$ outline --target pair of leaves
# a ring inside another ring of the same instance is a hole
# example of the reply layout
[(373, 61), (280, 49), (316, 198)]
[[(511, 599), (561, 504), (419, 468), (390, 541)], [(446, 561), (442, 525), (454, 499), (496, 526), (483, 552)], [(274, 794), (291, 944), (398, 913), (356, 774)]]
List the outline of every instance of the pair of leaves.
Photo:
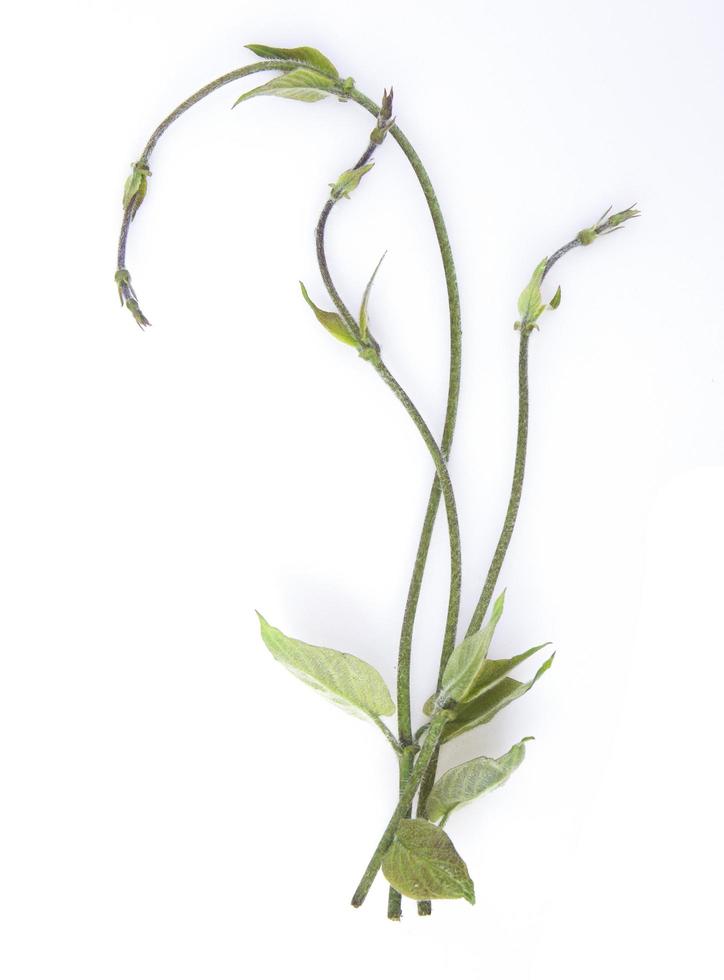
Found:
[(358, 717), (375, 720), (394, 713), (395, 707), (386, 684), (379, 672), (369, 664), (357, 657), (329, 648), (313, 646), (287, 636), (267, 622), (262, 615), (258, 614), (262, 638), (274, 658), (301, 680), (341, 707)]
[[(446, 742), (481, 725), (489, 723), (500, 710), (529, 691), (546, 671), (551, 667), (554, 659), (552, 654), (540, 667), (532, 679), (527, 682), (521, 682), (506, 676), (494, 686), (476, 698), (456, 708), (452, 718), (446, 725), (442, 741)], [(530, 655), (542, 647), (536, 647), (526, 653)]]
[[(300, 282), (303, 297), (314, 313), (317, 319), (335, 338), (348, 345), (358, 347), (360, 343), (344, 320), (338, 312), (324, 310), (317, 306), (310, 298), (304, 284)], [(361, 342), (366, 345), (369, 335), (369, 325), (368, 306), (371, 289), (378, 270), (386, 254), (385, 252), (379, 261), (364, 291), (359, 314), (359, 333)]]
[(542, 665), (531, 681), (522, 683), (507, 676), (510, 671), (549, 644), (538, 645), (512, 658), (496, 660), (488, 659), (488, 651), (497, 625), (503, 613), (505, 592), (496, 599), (489, 620), (478, 632), (464, 639), (453, 651), (443, 673), (440, 691), (436, 697), (429, 698), (423, 709), (426, 715), (432, 716), (437, 708), (447, 704), (453, 715), (445, 727), (443, 741), (448, 741), (465, 731), (487, 723), (504, 707), (527, 692), (553, 663), (553, 655)]
[(541, 292), (541, 286), (548, 262), (547, 256), (536, 267), (528, 284), (521, 293), (518, 300), (518, 311), (521, 318), (520, 325), (531, 329), (535, 326), (540, 315), (548, 308), (555, 310), (560, 305), (562, 288), (558, 287), (550, 303), (543, 302)]
[(445, 831), (425, 819), (401, 820), (392, 844), (384, 856), (381, 868), (388, 882), (400, 893), (415, 900), (451, 899), (464, 898), (471, 904), (475, 903), (474, 885), (470, 877), (465, 863), (458, 853)]
[(434, 784), (426, 803), (426, 814), (429, 820), (445, 822), (454, 810), (473, 801), (504, 784), (510, 776), (521, 764), (525, 757), (525, 743), (531, 739), (525, 738), (511, 748), (507, 753), (496, 759), (483, 756), (471, 760), (448, 771)]

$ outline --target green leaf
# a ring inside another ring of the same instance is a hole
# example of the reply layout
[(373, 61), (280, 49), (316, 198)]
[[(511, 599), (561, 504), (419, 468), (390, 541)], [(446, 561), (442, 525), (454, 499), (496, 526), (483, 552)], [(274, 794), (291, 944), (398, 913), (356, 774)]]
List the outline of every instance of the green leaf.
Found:
[(366, 340), (368, 333), (368, 328), (369, 324), (367, 308), (371, 289), (378, 270), (386, 254), (385, 252), (380, 259), (372, 274), (372, 275), (364, 291), (359, 314), (359, 321), (361, 339)]
[(426, 803), (426, 812), (428, 819), (432, 821), (447, 820), (452, 811), (501, 786), (520, 765), (524, 759), (526, 738), (515, 745), (504, 755), (496, 759), (483, 756), (473, 759), (446, 772), (434, 785)]
[(303, 68), (298, 68), (274, 78), (262, 85), (245, 93), (236, 100), (234, 106), (254, 97), (263, 95), (278, 96), (308, 102), (316, 102), (326, 97), (334, 89), (334, 82), (327, 77), (311, 69)]
[(335, 78), (339, 78), (339, 74), (336, 68), (328, 58), (315, 48), (306, 46), (294, 48), (279, 48), (256, 44), (249, 44), (244, 46), (262, 59), (289, 60), (302, 63), (320, 71), (331, 75)]
[(530, 681), (522, 683), (508, 676), (476, 698), (456, 708), (452, 718), (445, 727), (443, 741), (447, 742), (463, 733), (489, 722), (503, 708), (529, 691), (539, 679), (552, 665), (555, 654), (544, 662)]
[(549, 306), (552, 310), (556, 310), (559, 306), (561, 301), (561, 289), (560, 284), (549, 304)]
[(540, 289), (547, 262), (547, 256), (536, 267), (528, 284), (521, 293), (518, 302), (518, 310), (525, 323), (534, 323), (541, 311), (540, 308), (543, 306)]
[(269, 624), (258, 612), (262, 638), (273, 657), (304, 682), (338, 705), (358, 717), (368, 717), (373, 719), (394, 714), (395, 707), (384, 680), (375, 668), (357, 657), (328, 648), (313, 646), (287, 636)]
[(505, 591), (495, 601), (489, 621), (476, 633), (464, 639), (453, 651), (443, 672), (439, 704), (450, 698), (458, 702), (464, 702), (475, 685), (479, 674), (482, 670), (495, 629), (503, 613)]
[(135, 194), (140, 190), (145, 179), (144, 175), (138, 171), (134, 170), (128, 177), (125, 182), (124, 189), (122, 204), (125, 211)]
[(338, 200), (342, 197), (349, 198), (350, 193), (358, 186), (362, 177), (372, 169), (374, 162), (373, 162), (357, 168), (343, 172), (335, 183), (329, 185), (332, 189), (330, 195), (334, 200)]
[(340, 315), (335, 312), (322, 310), (311, 300), (303, 283), (300, 280), (300, 285), (303, 297), (307, 303), (314, 312), (317, 319), (335, 338), (351, 346), (358, 346), (358, 342)]
[[(510, 671), (550, 644), (545, 643), (533, 647), (521, 654), (507, 659), (486, 659), (479, 672), (466, 700), (471, 701), (500, 683)], [(427, 716), (431, 716), (435, 710), (435, 696), (431, 696), (425, 704), (423, 710)]]
[(429, 821), (421, 819), (401, 820), (393, 842), (382, 860), (382, 871), (389, 883), (403, 895), (416, 900), (449, 899), (464, 898), (471, 904), (475, 903), (474, 886), (465, 864), (446, 833)]

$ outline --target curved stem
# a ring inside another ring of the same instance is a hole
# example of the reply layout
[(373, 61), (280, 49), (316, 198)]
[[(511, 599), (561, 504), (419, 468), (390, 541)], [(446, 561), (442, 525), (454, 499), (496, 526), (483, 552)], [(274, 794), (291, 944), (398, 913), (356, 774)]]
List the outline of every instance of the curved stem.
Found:
[[(154, 149), (160, 138), (170, 126), (174, 122), (191, 107), (221, 87), (248, 75), (262, 71), (277, 70), (288, 71), (293, 68), (304, 67), (301, 63), (279, 60), (273, 61), (269, 60), (245, 66), (223, 75), (204, 86), (177, 106), (154, 130), (145, 147), (138, 162), (147, 165)], [(124, 268), (128, 234), (132, 212), (131, 203), (124, 211), (118, 247), (118, 268)]]
[[(456, 422), (460, 388), (461, 362), (461, 319), (459, 293), (453, 255), (443, 215), (430, 178), (413, 146), (396, 124), (388, 132), (402, 149), (418, 179), (432, 218), (444, 270), (449, 309), (450, 355), (448, 392), (444, 425), (440, 448), (446, 461), (451, 450)], [(407, 596), (400, 637), (397, 685), (399, 737), (403, 745), (412, 739), (410, 693), (410, 668), (413, 631), (423, 578), (441, 495), (441, 486), (436, 476), (431, 487)], [(441, 671), (447, 662), (455, 643), (458, 613), (453, 603), (449, 602), (441, 658)], [(353, 88), (348, 96), (372, 114), (377, 114), (379, 108), (361, 92)]]

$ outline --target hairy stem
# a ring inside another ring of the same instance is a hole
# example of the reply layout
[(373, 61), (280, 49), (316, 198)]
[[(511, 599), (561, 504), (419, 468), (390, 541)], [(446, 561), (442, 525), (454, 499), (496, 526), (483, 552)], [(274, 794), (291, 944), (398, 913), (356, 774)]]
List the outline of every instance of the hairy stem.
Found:
[[(273, 61), (269, 60), (248, 65), (223, 75), (204, 86), (177, 106), (154, 130), (137, 162), (147, 165), (158, 140), (171, 125), (191, 107), (220, 88), (243, 77), (262, 71), (278, 70), (287, 71), (292, 68), (303, 67), (300, 63), (279, 60)], [(124, 213), (118, 245), (118, 269), (123, 268), (125, 264), (127, 241), (133, 205), (129, 204)]]
[[(404, 153), (417, 177), (429, 208), (442, 260), (448, 298), (450, 343), (449, 377), (445, 419), (440, 447), (444, 460), (448, 460), (454, 436), (459, 398), (461, 369), (461, 319), (459, 293), (453, 255), (443, 215), (431, 181), (415, 149), (396, 124), (388, 131)], [(429, 495), (407, 595), (399, 643), (397, 673), (398, 738), (401, 745), (415, 744), (412, 734), (410, 674), (414, 626), (425, 569), (442, 492), (442, 487), (436, 471)], [(355, 321), (339, 295), (329, 273), (324, 252), (324, 234), (327, 220), (335, 202), (330, 199), (325, 206), (317, 226), (316, 239), (317, 256), (323, 281), (338, 311), (354, 334), (358, 335)], [(455, 645), (459, 613), (460, 591), (454, 592), (452, 577), (441, 655), (440, 676)], [(348, 96), (374, 115), (378, 114), (380, 107), (354, 88)], [(400, 918), (401, 896), (391, 887), (388, 902), (388, 918)], [(370, 158), (376, 147), (372, 142), (354, 167), (360, 167)], [(405, 779), (401, 758), (400, 779), (402, 789)]]
[(352, 905), (357, 908), (363, 903), (381, 865), (384, 855), (391, 845), (400, 821), (405, 818), (421, 778), (440, 740), (449, 717), (449, 712), (442, 710), (433, 718), (424, 743), (416, 760), (410, 777), (406, 782), (397, 807), (394, 812), (361, 879), (352, 899)]
[[(503, 525), (489, 569), (477, 604), (467, 631), (468, 636), (480, 629), (486, 614), (515, 528), (523, 487), (526, 460), (529, 412), (528, 365), (528, 354), (530, 331), (522, 328), (519, 345), (518, 394), (519, 404), (516, 449), (511, 490)], [(543, 275), (543, 280), (556, 262), (570, 250), (580, 245), (580, 241), (576, 238), (560, 248), (548, 259)]]
[[(515, 458), (510, 496), (503, 525), (481, 594), (466, 634), (470, 635), (480, 629), (486, 614), (511, 540), (518, 514), (524, 481), (527, 447), (529, 410), (528, 359), (530, 330), (523, 328), (520, 335), (518, 370), (518, 419)], [(430, 765), (421, 782), (418, 804), (418, 816), (425, 816), (426, 802), (435, 780), (439, 755), (438, 751), (433, 754)], [(548, 259), (543, 275), (543, 279), (556, 262), (569, 251), (582, 243), (577, 238), (570, 241), (560, 248)], [(422, 902), (418, 904), (418, 914), (429, 915), (431, 911), (430, 902)]]

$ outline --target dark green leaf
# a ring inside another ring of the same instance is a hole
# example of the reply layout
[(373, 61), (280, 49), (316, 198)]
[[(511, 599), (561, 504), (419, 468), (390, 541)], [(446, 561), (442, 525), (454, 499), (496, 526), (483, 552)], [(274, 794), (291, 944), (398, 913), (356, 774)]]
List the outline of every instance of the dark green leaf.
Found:
[(280, 48), (256, 44), (249, 44), (245, 46), (260, 58), (276, 60), (289, 60), (301, 63), (337, 78), (339, 74), (336, 68), (330, 60), (315, 48), (305, 46), (294, 48)]
[(545, 661), (531, 680), (525, 684), (507, 676), (478, 697), (456, 708), (453, 717), (446, 725), (442, 741), (448, 741), (465, 732), (487, 723), (501, 710), (509, 704), (526, 693), (553, 664), (554, 654)]
[(287, 636), (270, 624), (258, 613), (262, 637), (267, 647), (274, 657), (301, 680), (315, 689), (332, 701), (358, 717), (368, 717), (373, 719), (394, 714), (395, 707), (386, 684), (377, 670), (366, 662), (352, 655), (328, 648), (313, 646)]
[(416, 900), (449, 899), (464, 898), (471, 904), (475, 903), (474, 886), (465, 864), (445, 832), (425, 819), (401, 820), (394, 841), (383, 858), (382, 871), (389, 883), (402, 894)]
[(520, 765), (524, 759), (526, 738), (512, 747), (507, 753), (497, 759), (482, 756), (469, 761), (446, 772), (435, 784), (426, 802), (426, 813), (429, 820), (445, 822), (453, 810), (501, 786)]
[(311, 69), (303, 68), (298, 68), (274, 78), (262, 85), (244, 94), (237, 99), (234, 106), (254, 97), (259, 96), (278, 96), (308, 102), (316, 102), (326, 97), (334, 89), (334, 82), (324, 75)]
[(311, 300), (303, 283), (299, 282), (304, 299), (314, 312), (317, 319), (335, 338), (351, 346), (357, 346), (358, 342), (340, 315), (335, 312), (322, 310)]
[(361, 337), (364, 341), (367, 336), (369, 323), (367, 310), (370, 292), (378, 270), (386, 254), (386, 251), (382, 256), (374, 270), (370, 279), (365, 289), (362, 300), (359, 315), (359, 324)]
[(549, 307), (555, 311), (559, 306), (561, 301), (561, 289), (560, 284), (549, 304)]

